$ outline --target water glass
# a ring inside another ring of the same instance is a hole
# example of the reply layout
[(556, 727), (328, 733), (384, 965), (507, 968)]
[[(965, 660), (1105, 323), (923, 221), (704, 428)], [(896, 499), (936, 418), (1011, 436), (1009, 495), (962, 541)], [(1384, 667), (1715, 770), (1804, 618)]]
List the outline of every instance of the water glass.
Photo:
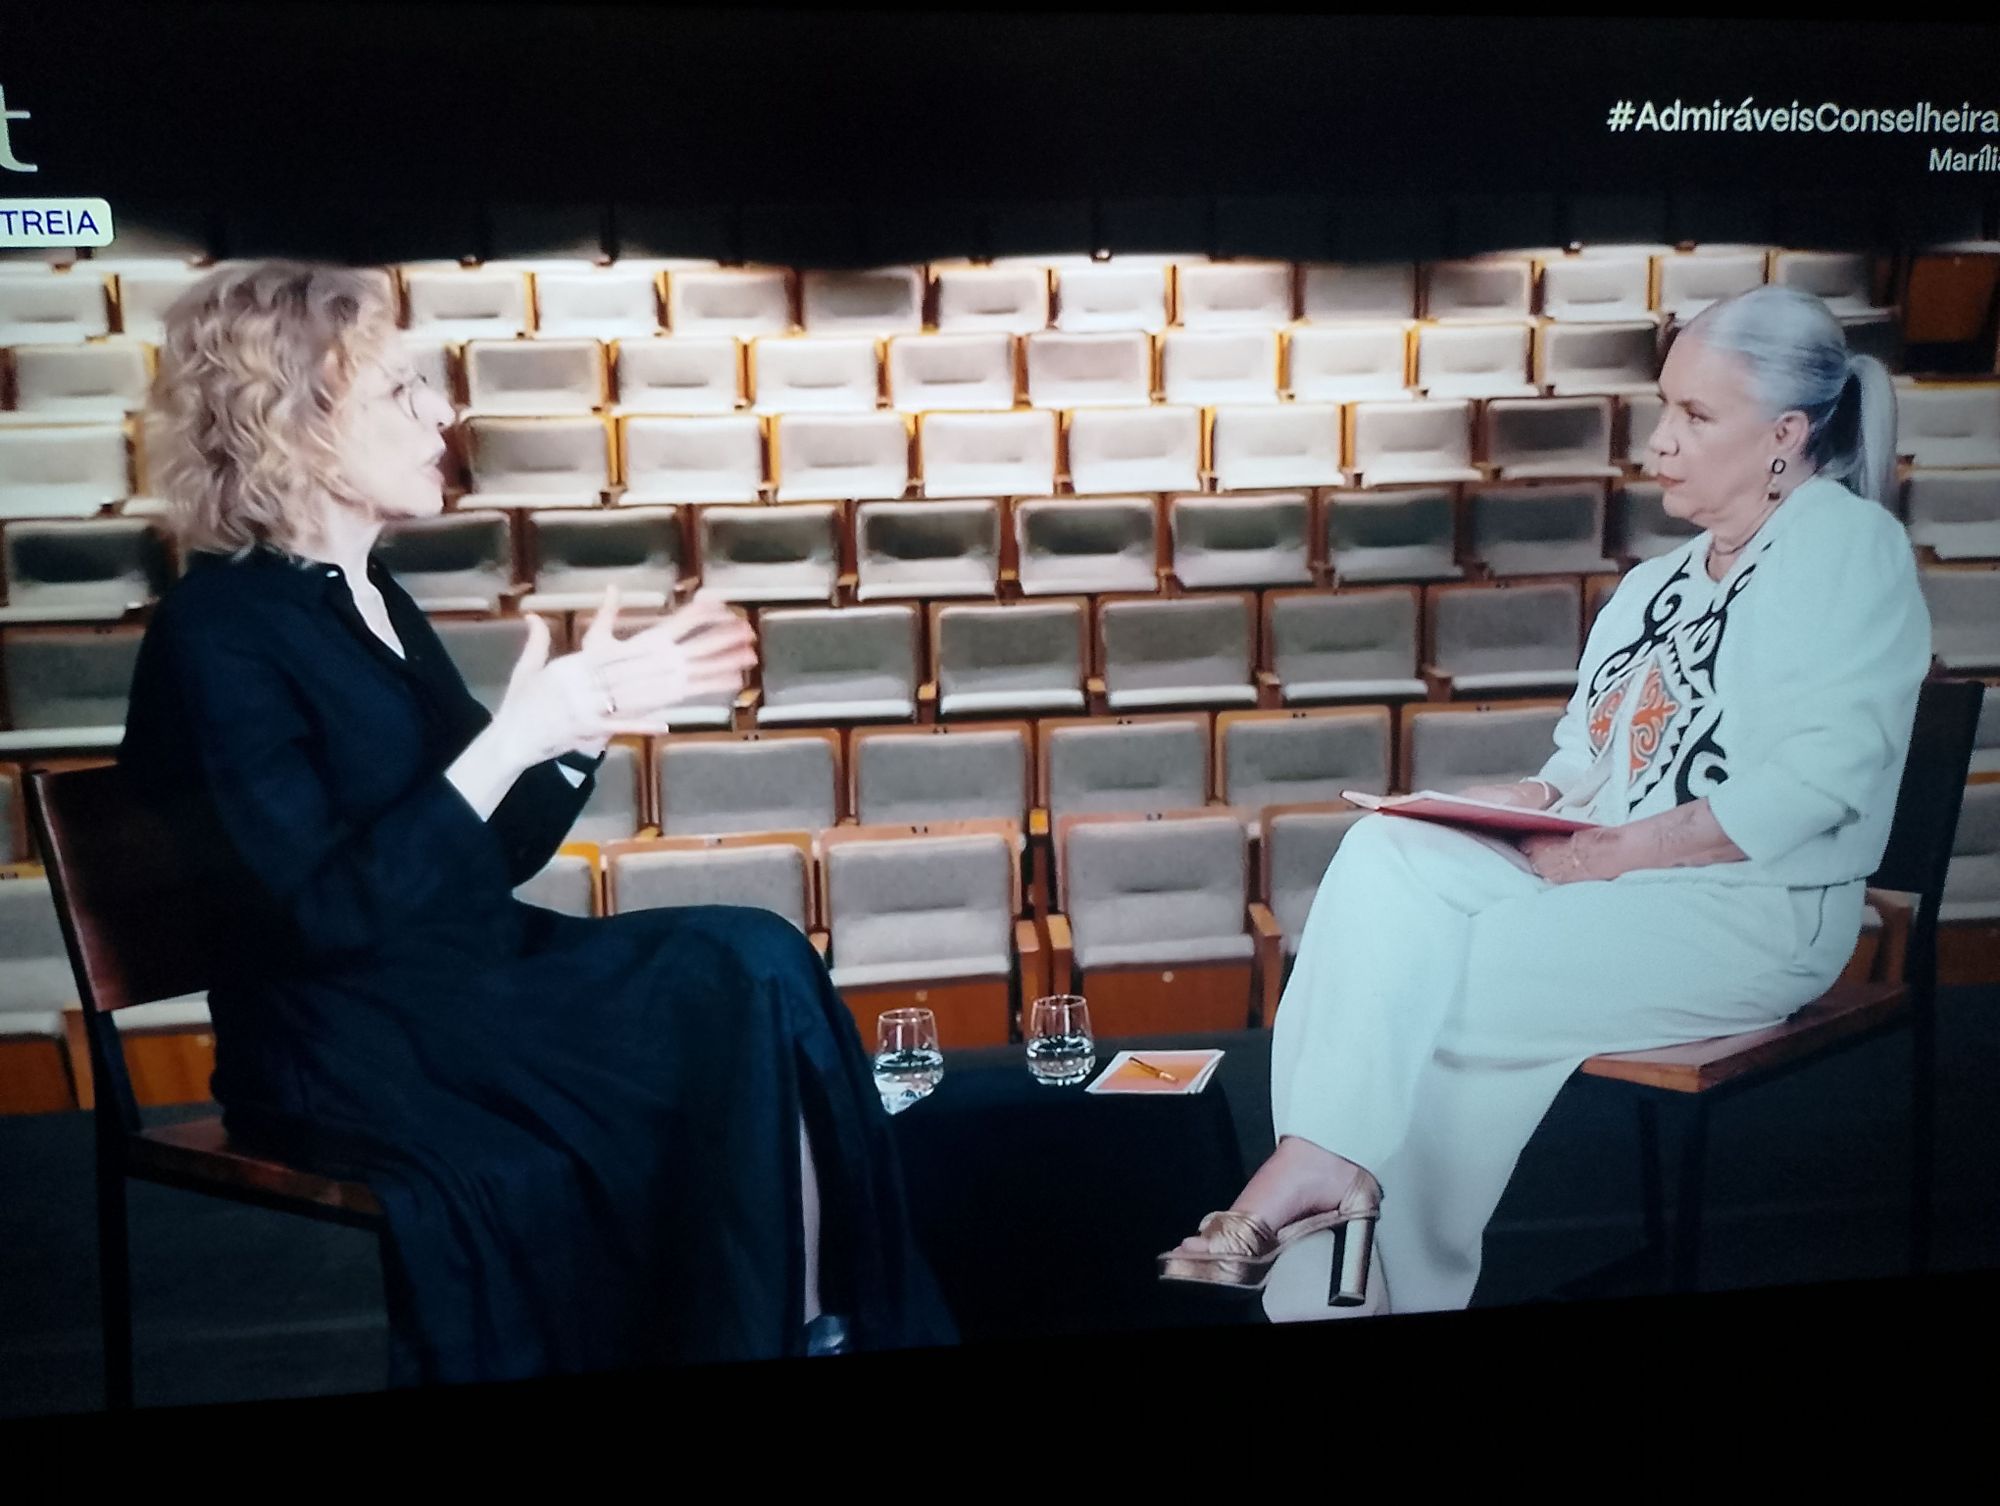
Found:
[(1086, 1000), (1080, 995), (1066, 994), (1041, 997), (1032, 1003), (1024, 1030), (1028, 1068), (1037, 1081), (1047, 1085), (1072, 1085), (1084, 1082), (1095, 1068), (1096, 1059)]
[(885, 1108), (893, 1115), (933, 1092), (943, 1075), (943, 1061), (934, 1013), (922, 1007), (885, 1011), (878, 1018), (878, 1045), (873, 1064), (874, 1078)]

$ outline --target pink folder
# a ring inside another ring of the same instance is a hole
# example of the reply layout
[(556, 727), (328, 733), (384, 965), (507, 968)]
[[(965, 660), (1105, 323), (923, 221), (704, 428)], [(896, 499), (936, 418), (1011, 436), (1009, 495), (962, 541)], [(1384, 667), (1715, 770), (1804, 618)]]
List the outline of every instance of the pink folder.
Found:
[(1589, 829), (1598, 823), (1531, 809), (1461, 798), (1429, 790), (1400, 796), (1385, 797), (1343, 790), (1342, 797), (1356, 806), (1384, 813), (1475, 829), (1502, 836), (1542, 833), (1564, 834)]

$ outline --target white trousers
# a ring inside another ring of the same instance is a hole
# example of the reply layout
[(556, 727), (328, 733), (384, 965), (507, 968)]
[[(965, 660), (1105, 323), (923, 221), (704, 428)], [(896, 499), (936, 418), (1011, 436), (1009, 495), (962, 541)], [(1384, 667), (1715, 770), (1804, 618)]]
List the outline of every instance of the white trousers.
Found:
[(1376, 814), (1359, 821), (1346, 836), (1318, 889), (1274, 1024), (1272, 1098), (1276, 1133), (1303, 1138), (1374, 1172), (1384, 1191), (1376, 1242), (1396, 1312), (1466, 1307), (1479, 1274), (1484, 1229), (1526, 1144), (1565, 1081), (1587, 1057), (1747, 1032), (1777, 1022), (1830, 986), (1852, 953), (1860, 929), (1864, 882), (1810, 890), (1717, 881), (1699, 869), (1637, 871), (1614, 880), (1549, 885), (1478, 838), (1427, 822)]

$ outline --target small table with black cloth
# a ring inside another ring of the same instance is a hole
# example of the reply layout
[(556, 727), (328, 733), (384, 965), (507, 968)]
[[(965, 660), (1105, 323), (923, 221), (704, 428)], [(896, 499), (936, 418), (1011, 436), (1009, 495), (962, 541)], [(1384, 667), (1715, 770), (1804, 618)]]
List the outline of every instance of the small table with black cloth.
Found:
[(915, 1231), (966, 1342), (1264, 1321), (1258, 1301), (1158, 1281), (1156, 1257), (1194, 1231), (1205, 1212), (1230, 1206), (1245, 1181), (1246, 1165), (1231, 1102), (1239, 1099), (1253, 1130), (1268, 1141), (1268, 1035), (1243, 1034), (1099, 1042), (1097, 1076), (1117, 1050), (1223, 1048), (1225, 1057), (1199, 1094), (1089, 1094), (1083, 1086), (1048, 1086), (1030, 1076), (1021, 1045), (947, 1053), (943, 1080), (934, 1092), (893, 1119)]

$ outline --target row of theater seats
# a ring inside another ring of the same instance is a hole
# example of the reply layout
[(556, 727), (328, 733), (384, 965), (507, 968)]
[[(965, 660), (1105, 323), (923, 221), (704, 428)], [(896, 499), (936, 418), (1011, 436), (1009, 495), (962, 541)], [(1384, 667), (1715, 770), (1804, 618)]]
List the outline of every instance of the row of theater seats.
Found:
[[(1219, 405), (898, 412), (467, 416), (460, 428), (466, 464), (450, 490), (459, 506), (534, 508), (931, 498), (1156, 492), (1514, 483), (1621, 479), (1644, 467), (1661, 406), (1652, 389), (1656, 356), (1635, 364), (1623, 395)], [(114, 507), (150, 511), (144, 425), (138, 420), (0, 425), (0, 517), (81, 517)], [(2000, 381), (1900, 383), (1897, 450), (1917, 472), (1984, 472), (1955, 482), (1985, 495), (2000, 472)]]
[[(1877, 261), (1866, 254), (1748, 246), (1602, 246), (1507, 251), (1448, 261), (1329, 264), (1175, 255), (1041, 256), (834, 271), (647, 257), (601, 264), (577, 256), (487, 263), (411, 263), (376, 269), (391, 284), (404, 328), (443, 341), (525, 335), (618, 339), (659, 333), (748, 337), (787, 333), (897, 335), (924, 331), (1075, 332), (1280, 328), (1300, 321), (1544, 319), (1562, 323), (1653, 322), (1691, 317), (1713, 300), (1769, 282), (1807, 289), (1855, 322), (1893, 325), (1893, 313), (1878, 301)], [(0, 265), (0, 346), (70, 342), (117, 335), (156, 341), (165, 308), (205, 270), (177, 260), (114, 257), (62, 266)]]
[[(1126, 712), (1173, 706), (1272, 707), (1344, 701), (1466, 698), (1570, 691), (1585, 632), (1619, 577), (1609, 574), (1397, 585), (1015, 600), (874, 603), (836, 607), (762, 607), (754, 613), (762, 648), (757, 682), (740, 693), (678, 708), (676, 727), (722, 729)], [(0, 753), (31, 755), (115, 745), (143, 630), (138, 624), (64, 625), (30, 622), (0, 626), (0, 675), (6, 691)], [(1955, 674), (2000, 672), (2000, 568), (1933, 564), (1919, 573), (1933, 619), (1934, 652)], [(433, 625), (475, 694), (496, 705), (527, 636), (524, 615), (441, 615)], [(553, 639), (560, 649), (576, 628), (578, 613), (549, 613)]]

